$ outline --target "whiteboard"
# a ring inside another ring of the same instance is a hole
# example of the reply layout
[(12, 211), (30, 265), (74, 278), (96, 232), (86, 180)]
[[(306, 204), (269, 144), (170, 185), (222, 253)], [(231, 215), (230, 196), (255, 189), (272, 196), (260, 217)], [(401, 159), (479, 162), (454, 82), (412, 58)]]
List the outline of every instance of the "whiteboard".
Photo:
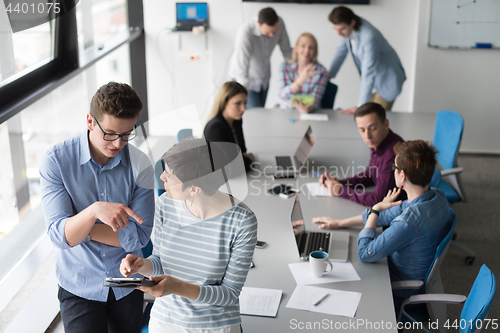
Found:
[(492, 48), (500, 48), (500, 0), (432, 0), (430, 25), (429, 46), (443, 48), (461, 48), (468, 49), (475, 48), (477, 43), (485, 44), (486, 48), (490, 43)]

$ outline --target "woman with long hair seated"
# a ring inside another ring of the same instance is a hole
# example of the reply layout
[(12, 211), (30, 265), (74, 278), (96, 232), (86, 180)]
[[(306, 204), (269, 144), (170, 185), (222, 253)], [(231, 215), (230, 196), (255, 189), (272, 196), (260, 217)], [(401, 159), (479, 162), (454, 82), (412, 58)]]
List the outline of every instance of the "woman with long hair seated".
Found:
[[(451, 227), (449, 205), (444, 193), (437, 188), (428, 188), (436, 166), (436, 150), (432, 145), (420, 140), (415, 141), (398, 142), (393, 149), (396, 155), (393, 166), (395, 181), (399, 188), (389, 191), (386, 197), (382, 201), (367, 209), (360, 215), (342, 220), (328, 217), (320, 217), (312, 219), (314, 223), (322, 223), (319, 228), (340, 228), (358, 225), (364, 226), (358, 236), (358, 258), (364, 262), (374, 262), (388, 256), (390, 275), (392, 281), (416, 280), (423, 280), (435, 256), (437, 248)], [(393, 294), (397, 311), (402, 300), (420, 291), (408, 290), (395, 290)], [(395, 201), (401, 191), (405, 191), (408, 199), (403, 201)], [(387, 228), (377, 237), (375, 227), (383, 227)]]
[(242, 116), (246, 109), (248, 93), (245, 87), (234, 81), (224, 82), (217, 94), (212, 108), (207, 118), (208, 121), (204, 129), (204, 136), (206, 140), (217, 142), (231, 142), (237, 144), (242, 152), (246, 171), (251, 170), (251, 163), (255, 161), (253, 154), (247, 152), (242, 127)]
[(127, 277), (137, 273), (147, 276), (158, 284), (148, 287), (139, 287), (139, 289), (156, 297), (151, 313), (149, 332), (189, 332), (230, 333), (241, 332), (241, 321), (239, 307), (239, 295), (247, 276), (256, 243), (257, 229), (256, 215), (244, 204), (232, 196), (219, 190), (233, 171), (230, 165), (242, 165), (237, 163), (229, 164), (225, 147), (234, 145), (230, 143), (208, 143), (203, 139), (186, 139), (175, 145), (162, 156), (165, 168), (161, 176), (166, 192), (159, 197), (156, 205), (152, 255), (146, 259), (129, 254), (121, 261), (120, 272)]
[[(318, 49), (318, 45), (314, 36), (309, 33), (304, 33), (300, 35), (294, 48), (291, 62), (285, 62), (281, 65), (279, 73), (279, 81), (280, 87), (279, 92), (279, 96), (283, 101), (282, 106), (286, 108), (290, 108), (294, 107), (303, 113), (310, 112), (321, 107), (321, 103), (328, 81), (328, 77), (326, 69), (317, 61)], [(314, 101), (304, 103), (296, 99), (292, 99), (292, 95), (313, 95)]]

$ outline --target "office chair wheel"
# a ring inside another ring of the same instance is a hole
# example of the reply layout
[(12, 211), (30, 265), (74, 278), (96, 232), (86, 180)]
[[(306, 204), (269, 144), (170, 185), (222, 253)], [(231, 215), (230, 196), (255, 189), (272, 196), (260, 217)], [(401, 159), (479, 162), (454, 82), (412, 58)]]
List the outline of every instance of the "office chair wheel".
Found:
[(467, 266), (471, 266), (474, 263), (475, 257), (467, 256), (465, 259), (465, 263)]

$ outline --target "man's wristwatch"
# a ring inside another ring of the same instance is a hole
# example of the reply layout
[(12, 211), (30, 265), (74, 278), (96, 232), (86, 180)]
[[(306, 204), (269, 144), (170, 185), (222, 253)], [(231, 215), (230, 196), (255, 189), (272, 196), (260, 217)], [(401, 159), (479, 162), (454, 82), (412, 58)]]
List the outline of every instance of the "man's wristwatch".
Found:
[(380, 212), (374, 209), (372, 208), (374, 207), (370, 207), (368, 211), (368, 216), (373, 213), (377, 215), (378, 217), (380, 213)]

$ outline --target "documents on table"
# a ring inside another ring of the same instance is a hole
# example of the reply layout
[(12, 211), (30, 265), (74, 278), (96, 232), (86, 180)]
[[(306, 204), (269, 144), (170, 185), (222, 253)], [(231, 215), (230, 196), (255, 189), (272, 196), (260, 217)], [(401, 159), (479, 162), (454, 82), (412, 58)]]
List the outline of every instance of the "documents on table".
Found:
[[(287, 308), (291, 308), (315, 312), (343, 316), (353, 318), (357, 310), (362, 294), (357, 292), (344, 291), (310, 286), (297, 285), (286, 306)], [(324, 297), (328, 293), (328, 297), (325, 297), (320, 303), (315, 306), (313, 305), (320, 299)]]
[(300, 120), (319, 121), (328, 121), (328, 119), (329, 119), (327, 114), (311, 113), (306, 113), (308, 114), (302, 113), (300, 115)]
[(319, 184), (319, 182), (308, 182), (310, 183), (306, 183), (307, 188), (310, 194), (314, 196), (332, 196), (328, 189), (329, 188), (324, 187)]
[(349, 281), (353, 281), (360, 280), (359, 276), (350, 262), (340, 262), (332, 261), (333, 268), (331, 272), (319, 278), (314, 276), (311, 271), (309, 262), (301, 263), (290, 263), (289, 267), (295, 280), (298, 285), (315, 284), (329, 283), (336, 282)]
[(282, 290), (270, 289), (263, 288), (243, 287), (239, 297), (240, 305), (240, 314), (245, 315), (267, 316), (272, 317), (276, 317), (282, 295)]

